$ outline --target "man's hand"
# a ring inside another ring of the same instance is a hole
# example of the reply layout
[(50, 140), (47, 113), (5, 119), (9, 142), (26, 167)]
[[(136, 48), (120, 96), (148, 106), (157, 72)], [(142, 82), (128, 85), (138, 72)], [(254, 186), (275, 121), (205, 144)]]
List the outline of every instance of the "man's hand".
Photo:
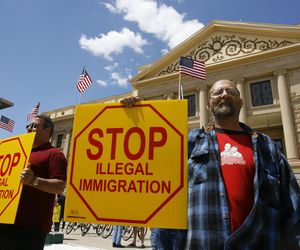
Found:
[(22, 170), (20, 177), (21, 181), (23, 185), (32, 185), (33, 182), (35, 177), (34, 172), (30, 169), (31, 165), (30, 162), (26, 168)]
[(129, 96), (131, 97), (127, 97), (121, 100), (120, 102), (126, 106), (127, 107), (133, 107), (136, 102), (141, 100), (140, 99), (140, 98), (136, 96)]

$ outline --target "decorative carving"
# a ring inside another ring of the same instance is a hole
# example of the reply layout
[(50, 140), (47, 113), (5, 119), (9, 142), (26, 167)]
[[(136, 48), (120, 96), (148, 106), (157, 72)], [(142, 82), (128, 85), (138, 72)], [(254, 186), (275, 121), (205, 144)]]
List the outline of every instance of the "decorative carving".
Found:
[(287, 70), (285, 69), (279, 69), (273, 72), (273, 73), (276, 77), (281, 76), (283, 76), (287, 74)]
[[(198, 46), (198, 47), (189, 52), (189, 54), (184, 56), (197, 60), (200, 60), (206, 62), (210, 60), (213, 64), (214, 63), (222, 61), (227, 57), (231, 57), (240, 56), (252, 53), (256, 51), (258, 52), (263, 51), (274, 49), (287, 46), (293, 44), (293, 42), (285, 40), (280, 41), (274, 40), (264, 40), (256, 38), (254, 39), (232, 35), (219, 35), (212, 37)], [(166, 75), (178, 70), (179, 62), (171, 64), (166, 68), (159, 73), (158, 76)]]

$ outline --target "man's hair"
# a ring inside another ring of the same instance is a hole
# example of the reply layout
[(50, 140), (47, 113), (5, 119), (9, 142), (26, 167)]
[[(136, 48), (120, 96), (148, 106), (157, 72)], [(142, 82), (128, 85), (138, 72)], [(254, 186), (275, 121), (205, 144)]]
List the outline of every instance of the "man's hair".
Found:
[(53, 134), (54, 129), (54, 125), (51, 118), (48, 116), (44, 115), (40, 114), (42, 115), (37, 115), (37, 118), (43, 119), (44, 123), (43, 122), (43, 127), (44, 129), (49, 128), (50, 128), (50, 133), (49, 138), (51, 138)]

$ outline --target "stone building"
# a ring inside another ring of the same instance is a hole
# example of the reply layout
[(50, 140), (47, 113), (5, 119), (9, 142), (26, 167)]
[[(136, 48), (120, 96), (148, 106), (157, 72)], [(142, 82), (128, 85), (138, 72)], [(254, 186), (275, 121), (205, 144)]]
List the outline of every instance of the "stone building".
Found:
[[(179, 57), (184, 56), (205, 62), (207, 75), (206, 80), (201, 80), (188, 76), (181, 77), (185, 97), (189, 104), (189, 129), (205, 126), (213, 119), (206, 109), (208, 90), (214, 81), (221, 79), (230, 79), (236, 82), (244, 102), (240, 115), (240, 120), (250, 126), (271, 136), (281, 147), (299, 180), (300, 176), (300, 161), (299, 156), (300, 134), (300, 25), (282, 25), (240, 22), (213, 21), (156, 61), (151, 64), (141, 67), (139, 73), (132, 78), (133, 93), (128, 93), (118, 96), (114, 96), (92, 102), (107, 102), (118, 101), (126, 96), (134, 94), (145, 100), (176, 99), (178, 95), (178, 82), (179, 76), (178, 71)], [(53, 140), (54, 145), (62, 148), (67, 156), (69, 151), (74, 111), (74, 105), (55, 110), (44, 112), (53, 118), (56, 128)]]

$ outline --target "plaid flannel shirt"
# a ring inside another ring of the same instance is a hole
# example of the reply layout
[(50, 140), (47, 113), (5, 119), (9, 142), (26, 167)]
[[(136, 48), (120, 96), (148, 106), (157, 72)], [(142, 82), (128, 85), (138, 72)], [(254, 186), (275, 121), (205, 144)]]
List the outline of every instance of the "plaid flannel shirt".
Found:
[(275, 144), (268, 136), (253, 131), (243, 123), (241, 125), (252, 137), (253, 154), (255, 166), (255, 174), (253, 186), (254, 190), (254, 205), (249, 215), (239, 229), (232, 234), (230, 232), (229, 210), (225, 187), (220, 171), (220, 153), (214, 126), (207, 130), (199, 129), (192, 130), (189, 135), (189, 151), (190, 157), (188, 162), (189, 170), (188, 227), (185, 248), (190, 249), (212, 250), (225, 249), (241, 249), (245, 250), (262, 249), (272, 250), (277, 249), (298, 249), (300, 232), (299, 233), (300, 219), (300, 190), (294, 175), (287, 161)]

